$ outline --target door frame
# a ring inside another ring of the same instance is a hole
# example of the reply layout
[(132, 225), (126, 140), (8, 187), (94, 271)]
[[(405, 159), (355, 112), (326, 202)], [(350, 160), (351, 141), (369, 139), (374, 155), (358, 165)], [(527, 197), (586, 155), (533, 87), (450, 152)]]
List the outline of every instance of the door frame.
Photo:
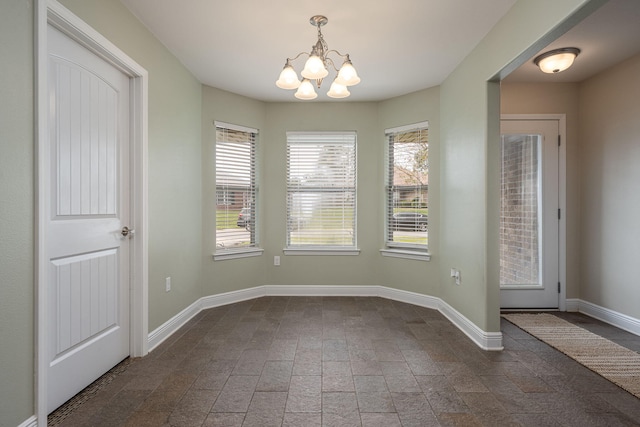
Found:
[(560, 142), (558, 157), (558, 203), (561, 214), (559, 221), (558, 250), (558, 271), (560, 284), (560, 290), (558, 304), (558, 311), (566, 311), (566, 211), (566, 148), (567, 144), (566, 131), (566, 114), (501, 114), (500, 120), (557, 120), (559, 127)]
[(35, 264), (34, 268), (35, 298), (34, 322), (35, 328), (35, 411), (39, 425), (46, 426), (47, 414), (48, 330), (47, 326), (48, 304), (48, 255), (47, 250), (48, 234), (46, 213), (50, 195), (49, 182), (50, 154), (48, 144), (49, 127), (48, 120), (49, 109), (48, 90), (48, 52), (47, 27), (49, 23), (86, 48), (98, 55), (130, 77), (130, 160), (131, 176), (130, 191), (131, 227), (136, 229), (135, 238), (131, 239), (130, 270), (130, 356), (139, 357), (148, 354), (148, 72), (95, 30), (55, 0), (37, 0), (34, 10), (35, 32), (34, 37), (35, 49), (34, 68), (36, 114), (35, 123), (35, 216)]

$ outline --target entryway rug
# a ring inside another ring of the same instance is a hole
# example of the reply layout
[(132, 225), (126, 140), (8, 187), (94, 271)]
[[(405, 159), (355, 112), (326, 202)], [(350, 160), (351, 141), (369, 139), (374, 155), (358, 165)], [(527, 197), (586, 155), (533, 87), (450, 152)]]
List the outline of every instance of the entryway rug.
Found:
[(548, 313), (512, 313), (501, 315), (506, 319), (535, 337), (553, 347), (637, 397), (640, 398), (640, 354)]

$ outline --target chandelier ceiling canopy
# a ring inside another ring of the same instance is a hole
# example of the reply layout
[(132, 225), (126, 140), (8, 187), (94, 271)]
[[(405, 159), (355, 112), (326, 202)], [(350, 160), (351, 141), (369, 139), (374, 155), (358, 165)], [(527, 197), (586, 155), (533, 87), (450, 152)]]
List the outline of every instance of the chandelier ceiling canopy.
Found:
[[(358, 84), (360, 80), (348, 54), (342, 54), (336, 50), (330, 50), (322, 35), (321, 27), (327, 24), (328, 20), (324, 15), (314, 15), (309, 21), (311, 25), (317, 27), (318, 39), (310, 53), (302, 52), (291, 58), (287, 58), (283, 69), (276, 84), (281, 89), (297, 89), (294, 97), (304, 100), (311, 100), (317, 97), (312, 80), (319, 90), (325, 77), (329, 76), (329, 69), (333, 69), (337, 73), (327, 94), (331, 98), (344, 98), (350, 95), (348, 87)], [(301, 72), (302, 82), (299, 78), (291, 63), (303, 55), (309, 56)], [(343, 61), (339, 70), (336, 66), (334, 61), (329, 55), (332, 54)]]

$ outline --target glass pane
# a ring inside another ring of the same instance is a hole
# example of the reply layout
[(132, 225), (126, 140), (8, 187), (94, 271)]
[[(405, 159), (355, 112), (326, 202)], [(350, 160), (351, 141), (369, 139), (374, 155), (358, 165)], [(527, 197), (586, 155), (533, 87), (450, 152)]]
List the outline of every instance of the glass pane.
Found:
[(403, 132), (387, 134), (389, 145), (389, 161), (387, 195), (387, 246), (422, 246), (427, 247), (428, 241), (428, 173), (429, 169), (428, 148), (428, 131), (426, 128)]
[(287, 133), (287, 247), (356, 247), (355, 211), (356, 205), (356, 135), (351, 132), (346, 133)]
[(355, 191), (346, 191), (323, 192), (303, 191), (290, 193), (288, 224), (289, 230), (289, 246), (355, 246), (354, 236), (355, 222), (354, 214), (355, 208)]
[(501, 170), (501, 206), (500, 229), (500, 285), (540, 285), (540, 252), (541, 198), (540, 171), (541, 135), (502, 135), (501, 148), (502, 165)]
[(255, 138), (257, 134), (218, 127), (216, 127), (216, 221), (216, 251), (255, 246), (256, 200), (255, 173)]

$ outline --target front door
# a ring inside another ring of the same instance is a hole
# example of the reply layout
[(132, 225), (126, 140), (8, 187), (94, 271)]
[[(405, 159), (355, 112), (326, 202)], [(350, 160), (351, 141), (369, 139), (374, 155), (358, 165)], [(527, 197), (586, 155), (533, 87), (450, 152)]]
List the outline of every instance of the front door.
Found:
[(503, 120), (501, 122), (501, 204), (500, 231), (500, 270), (501, 308), (534, 309), (553, 309), (559, 307), (559, 201), (558, 197), (559, 171), (559, 120)]
[(49, 265), (47, 283), (49, 299), (48, 318), (48, 412), (52, 411), (129, 355), (129, 250), (131, 234), (123, 233), (123, 227), (129, 224), (130, 217), (129, 114), (130, 78), (109, 63), (49, 25), (48, 32), (49, 143), (48, 152), (50, 159), (49, 187), (46, 191), (48, 205), (46, 236)]

